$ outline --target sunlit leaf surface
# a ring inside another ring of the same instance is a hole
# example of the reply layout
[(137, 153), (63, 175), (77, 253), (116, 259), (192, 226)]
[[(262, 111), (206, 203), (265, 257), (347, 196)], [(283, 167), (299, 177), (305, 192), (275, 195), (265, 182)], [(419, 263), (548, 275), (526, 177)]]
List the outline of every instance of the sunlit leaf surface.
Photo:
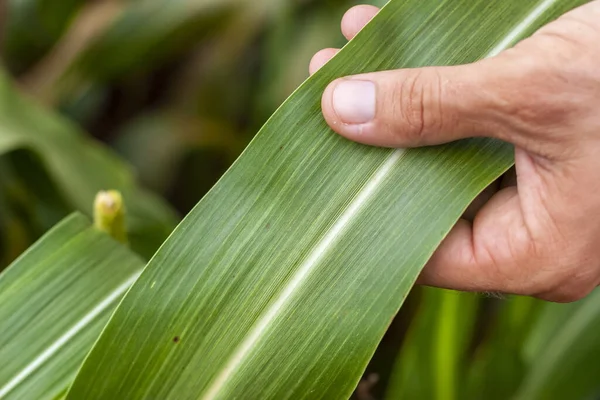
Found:
[(85, 217), (78, 214), (69, 217), (48, 233), (0, 275), (0, 399), (54, 399), (65, 393), (85, 356), (97, 338), (117, 303), (139, 274), (145, 264), (141, 259), (123, 246), (92, 227)]

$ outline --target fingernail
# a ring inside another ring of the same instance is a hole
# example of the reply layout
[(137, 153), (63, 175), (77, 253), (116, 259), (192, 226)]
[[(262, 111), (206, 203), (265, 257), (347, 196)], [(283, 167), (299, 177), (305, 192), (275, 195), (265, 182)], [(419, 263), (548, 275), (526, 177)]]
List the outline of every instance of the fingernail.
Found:
[(376, 106), (376, 88), (374, 83), (369, 81), (353, 80), (343, 80), (336, 84), (333, 94), (333, 106), (337, 115), (343, 123), (350, 124), (364, 124), (374, 119)]

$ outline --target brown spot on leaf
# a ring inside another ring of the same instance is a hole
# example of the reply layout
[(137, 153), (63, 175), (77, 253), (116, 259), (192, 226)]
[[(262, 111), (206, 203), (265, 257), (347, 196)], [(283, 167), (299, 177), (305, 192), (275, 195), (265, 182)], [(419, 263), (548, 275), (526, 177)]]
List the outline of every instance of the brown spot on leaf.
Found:
[(178, 343), (180, 341), (180, 337), (179, 336), (175, 336), (173, 339), (173, 340), (174, 343)]

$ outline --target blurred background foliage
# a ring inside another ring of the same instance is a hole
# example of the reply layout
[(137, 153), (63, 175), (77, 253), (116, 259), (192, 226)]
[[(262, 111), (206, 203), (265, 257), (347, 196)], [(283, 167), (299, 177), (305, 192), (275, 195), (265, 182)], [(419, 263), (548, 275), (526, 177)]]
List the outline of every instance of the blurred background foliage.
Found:
[[(90, 215), (94, 194), (101, 189), (121, 189), (128, 208), (130, 238), (133, 249), (148, 259), (180, 219), (197, 203), (232, 163), (279, 104), (306, 78), (309, 59), (318, 49), (345, 44), (339, 29), (340, 17), (356, 1), (352, 0), (6, 0), (0, 2), (0, 41), (2, 60), (0, 75), (0, 270), (19, 255), (36, 239), (75, 208)], [(600, 341), (594, 337), (600, 323), (599, 294), (572, 305), (547, 304), (527, 298), (501, 299), (432, 289), (416, 289), (391, 325), (355, 394), (356, 399), (470, 399), (599, 398), (600, 369), (596, 360), (600, 352)], [(366, 3), (383, 6), (384, 0), (373, 0)]]
[[(88, 168), (96, 178), (82, 171), (76, 177), (55, 171), (42, 143), (29, 143), (0, 147), (0, 185), (1, 225), (0, 265), (5, 265), (45, 231), (74, 208), (88, 213), (94, 191), (109, 185), (123, 190), (123, 184), (113, 182), (114, 174), (129, 174), (127, 188), (135, 180), (143, 187), (167, 200), (173, 210), (166, 211), (167, 204), (160, 204), (161, 218), (147, 217), (146, 212), (157, 213), (151, 206), (132, 205), (126, 193), (126, 201), (133, 209), (133, 235), (143, 235), (142, 240), (133, 240), (134, 249), (149, 258), (180, 217), (185, 215), (210, 188), (242, 151), (260, 127), (284, 99), (307, 77), (307, 65), (313, 53), (323, 47), (344, 45), (338, 23), (345, 10), (356, 2), (349, 0), (94, 0), (7, 0), (2, 3), (2, 63), (14, 83), (3, 82), (6, 104), (11, 105), (6, 93), (18, 90), (29, 111), (21, 113), (20, 121), (7, 106), (2, 115), (37, 141), (54, 142), (53, 158), (74, 158), (67, 153), (79, 153), (70, 163), (73, 171), (83, 168), (76, 158), (83, 156), (83, 149), (67, 151), (50, 129), (68, 142), (87, 140), (90, 136), (112, 148), (128, 165), (111, 165), (112, 172), (93, 170), (109, 168), (106, 163)], [(35, 102), (63, 117), (40, 116), (38, 122), (27, 121), (33, 109), (39, 115), (46, 113)], [(137, 202), (158, 203), (154, 196), (146, 195)], [(156, 232), (147, 234), (147, 225), (153, 225)], [(50, 118), (59, 128), (48, 128)]]

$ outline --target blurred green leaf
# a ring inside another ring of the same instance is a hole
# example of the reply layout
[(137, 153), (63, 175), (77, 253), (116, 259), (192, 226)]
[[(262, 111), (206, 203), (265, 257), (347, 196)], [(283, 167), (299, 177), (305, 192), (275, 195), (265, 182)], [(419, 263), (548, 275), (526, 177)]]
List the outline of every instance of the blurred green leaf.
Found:
[(319, 103), (323, 89), (337, 76), (383, 69), (471, 62), (507, 48), (554, 17), (575, 5), (576, 1), (556, 1), (549, 9), (518, 0), (491, 3), (487, 1), (453, 2), (394, 0), (337, 56), (293, 94), (271, 118), (236, 163), (196, 207), (160, 249), (122, 303), (88, 357), (68, 396), (72, 399), (125, 398), (129, 399), (154, 398), (344, 398), (350, 395), (383, 334), (428, 258), (474, 197), (512, 165), (512, 146), (489, 139), (474, 139), (441, 146), (410, 150), (392, 150), (358, 145), (333, 134), (322, 119)]
[(524, 381), (515, 398), (519, 400), (539, 400), (580, 399), (595, 398), (600, 392), (600, 369), (597, 362), (600, 357), (600, 341), (597, 336), (600, 329), (600, 291), (597, 290), (586, 298), (574, 303), (566, 304), (546, 303), (543, 307), (542, 313), (525, 346), (528, 364)]
[(85, 0), (7, 0), (5, 6), (8, 17), (4, 26), (3, 39), (3, 52), (2, 57), (12, 71), (21, 72), (46, 53), (56, 42), (67, 28), (76, 13), (86, 2)]
[(36, 154), (24, 149), (18, 149), (2, 155), (3, 166), (11, 175), (11, 188), (7, 188), (8, 192), (13, 192), (13, 204), (21, 210), (22, 214), (31, 226), (34, 240), (38, 238), (49, 229), (71, 212), (72, 208), (52, 182), (52, 178), (47, 172), (42, 161)]
[(0, 74), (0, 154), (20, 149), (26, 149), (35, 153), (43, 162), (59, 191), (72, 207), (91, 215), (93, 202), (96, 192), (106, 189), (115, 189), (121, 191), (129, 208), (129, 234), (134, 250), (149, 258), (168, 235), (175, 224), (176, 218), (168, 206), (156, 197), (136, 186), (132, 175), (127, 167), (103, 146), (88, 139), (76, 127), (65, 120), (41, 108), (17, 92), (5, 75)]
[(80, 55), (71, 69), (71, 73), (101, 81), (112, 79), (117, 76), (133, 72), (138, 73), (146, 67), (154, 67), (160, 60), (172, 55), (176, 52), (195, 43), (199, 36), (219, 26), (224, 12), (240, 0), (137, 0), (129, 3), (106, 30)]
[(197, 44), (200, 38), (206, 38), (218, 31), (224, 19), (229, 18), (234, 6), (244, 0), (136, 0), (120, 4), (107, 3), (93, 7), (66, 36), (60, 50), (44, 61), (45, 65), (26, 79), (29, 90), (49, 103), (74, 108), (79, 101), (85, 101), (90, 91), (97, 91), (98, 87), (117, 79), (128, 80), (154, 70), (174, 56)]
[(255, 114), (258, 119), (262, 121), (279, 106), (284, 99), (308, 76), (308, 65), (313, 55), (322, 48), (331, 47), (342, 47), (345, 41), (340, 31), (338, 22), (348, 6), (348, 2), (344, 2), (335, 7), (321, 7), (310, 13), (302, 15), (299, 5), (293, 7), (290, 2), (286, 7), (282, 7), (279, 13), (272, 20), (267, 40), (264, 47), (262, 61), (261, 90), (256, 91), (255, 107), (259, 109)]
[[(197, 112), (200, 118), (223, 121), (231, 123), (255, 118), (253, 100), (257, 94), (266, 90), (257, 80), (257, 70), (265, 68), (257, 43), (263, 42), (262, 36), (273, 28), (269, 22), (291, 6), (296, 1), (280, 0), (240, 0), (229, 18), (212, 41), (210, 46), (197, 46), (189, 63), (176, 78), (171, 93), (175, 107), (179, 107), (188, 112)], [(254, 130), (250, 132), (244, 132), (249, 139), (247, 133), (255, 134)], [(284, 98), (281, 98), (275, 106), (279, 105)]]
[(0, 214), (0, 271), (26, 249), (30, 239), (28, 230), (24, 223), (20, 219), (11, 205), (7, 194), (5, 178), (2, 169), (2, 163), (0, 160), (0, 210), (2, 211)]
[(411, 324), (391, 376), (385, 399), (418, 399), (445, 400), (464, 399), (470, 346), (473, 339), (480, 297), (471, 293), (463, 293), (431, 288), (422, 288), (418, 312)]
[(67, 218), (47, 234), (0, 275), (0, 384), (0, 399), (56, 399), (64, 395), (85, 356), (98, 336), (121, 297), (138, 276), (144, 264), (140, 258), (104, 234), (94, 229), (86, 218), (76, 214)]
[(486, 308), (486, 314), (488, 321), (488, 329), (476, 351), (469, 373), (468, 394), (465, 398), (471, 399), (502, 400), (511, 398), (519, 387), (528, 369), (522, 349), (526, 339), (536, 321), (543, 303), (532, 298), (516, 296), (506, 300), (490, 299)]
[[(33, 241), (44, 233), (47, 229), (55, 224), (58, 220), (55, 220), (48, 225), (45, 218), (48, 210), (54, 211), (51, 196), (43, 201), (44, 206), (30, 189), (30, 183), (22, 180), (22, 165), (19, 163), (13, 164), (13, 158), (18, 159), (21, 154), (12, 154), (8, 156), (0, 156), (0, 271), (2, 270), (28, 247)], [(39, 182), (36, 188), (44, 189), (43, 182)]]
[[(217, 122), (179, 113), (158, 112), (153, 114), (143, 115), (135, 119), (121, 128), (113, 144), (117, 152), (130, 162), (134, 167), (142, 183), (159, 192), (169, 192), (175, 183), (187, 156), (199, 151), (208, 151), (224, 158), (225, 168), (230, 165), (242, 151), (245, 143), (236, 135), (231, 125), (226, 122)], [(197, 173), (201, 177), (212, 173), (210, 164), (202, 168), (197, 168), (191, 172)], [(216, 182), (212, 179), (207, 190), (194, 198), (194, 203)], [(205, 185), (204, 182), (194, 179), (195, 184)], [(217, 172), (217, 179), (224, 171), (219, 170)], [(152, 159), (153, 163), (148, 163), (147, 159)], [(185, 187), (186, 192), (191, 189)]]

